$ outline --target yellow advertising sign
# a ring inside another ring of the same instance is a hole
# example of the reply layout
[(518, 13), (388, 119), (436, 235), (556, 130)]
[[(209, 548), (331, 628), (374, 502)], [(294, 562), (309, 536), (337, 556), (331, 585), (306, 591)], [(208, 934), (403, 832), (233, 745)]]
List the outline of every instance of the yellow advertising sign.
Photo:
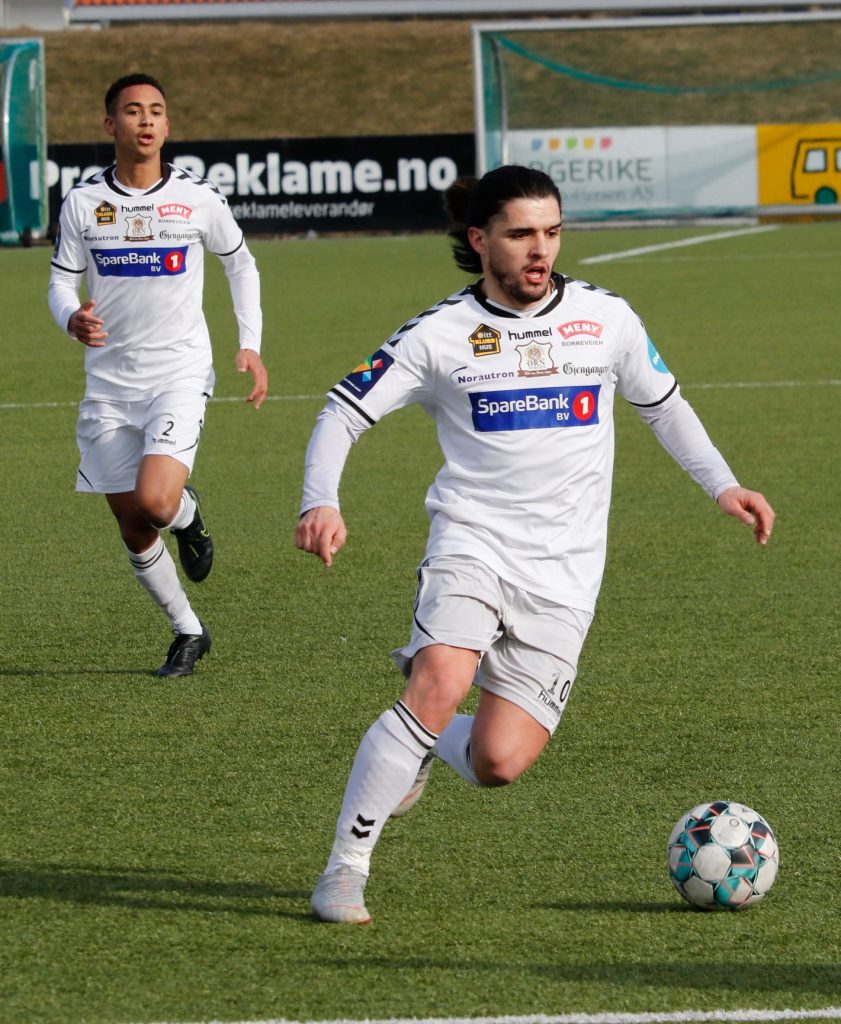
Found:
[(815, 124), (761, 125), (757, 126), (757, 150), (760, 205), (829, 205), (841, 203), (841, 122)]

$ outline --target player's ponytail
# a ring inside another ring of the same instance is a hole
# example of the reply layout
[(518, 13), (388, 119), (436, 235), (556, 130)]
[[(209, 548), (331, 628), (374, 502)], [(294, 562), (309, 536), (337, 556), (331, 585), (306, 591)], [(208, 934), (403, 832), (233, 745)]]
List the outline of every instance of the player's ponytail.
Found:
[(457, 179), (449, 186), (444, 195), (445, 206), (450, 216), (451, 226), (448, 234), (451, 239), (454, 258), (459, 268), (469, 273), (482, 274), (482, 265), (478, 254), (470, 244), (467, 232), (469, 214), (472, 194), (479, 182), (475, 176), (464, 176)]

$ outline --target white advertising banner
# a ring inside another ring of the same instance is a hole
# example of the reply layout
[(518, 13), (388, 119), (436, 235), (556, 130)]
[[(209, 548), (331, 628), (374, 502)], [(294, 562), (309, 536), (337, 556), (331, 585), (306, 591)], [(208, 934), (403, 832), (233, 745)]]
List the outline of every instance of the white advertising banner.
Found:
[(560, 188), (565, 214), (572, 219), (641, 214), (675, 215), (700, 212), (718, 213), (755, 208), (758, 202), (756, 126), (706, 126), (702, 127), (614, 127), (565, 130), (516, 130), (509, 133), (506, 161), (535, 167), (548, 173)]

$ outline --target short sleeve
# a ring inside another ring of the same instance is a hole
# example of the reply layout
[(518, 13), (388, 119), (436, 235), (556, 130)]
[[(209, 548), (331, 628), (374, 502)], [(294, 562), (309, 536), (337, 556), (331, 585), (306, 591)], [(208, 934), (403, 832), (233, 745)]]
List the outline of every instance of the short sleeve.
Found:
[(243, 231), (237, 223), (224, 196), (214, 190), (208, 200), (210, 204), (210, 214), (208, 227), (205, 239), (206, 248), (215, 254), (221, 256), (231, 255), (239, 249), (243, 242)]
[(87, 255), (82, 238), (82, 233), (76, 221), (75, 209), (72, 201), (68, 199), (63, 204), (59, 218), (59, 223), (52, 260), (52, 264), (59, 269), (75, 273), (83, 273), (87, 267)]
[(620, 356), (616, 368), (618, 380), (617, 385), (619, 391), (627, 401), (637, 406), (645, 407), (659, 404), (675, 391), (677, 383), (647, 332), (641, 320), (628, 308), (620, 344)]

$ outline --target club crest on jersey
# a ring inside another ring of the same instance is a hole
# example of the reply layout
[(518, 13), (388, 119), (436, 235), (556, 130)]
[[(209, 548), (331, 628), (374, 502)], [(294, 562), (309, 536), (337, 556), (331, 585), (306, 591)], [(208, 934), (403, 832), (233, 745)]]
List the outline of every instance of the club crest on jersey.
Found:
[(473, 353), (475, 357), (500, 354), (500, 350), (501, 332), (490, 326), (484, 324), (480, 324), (468, 339), (473, 349)]
[(545, 342), (538, 342), (533, 340), (521, 345), (515, 346), (520, 361), (518, 373), (518, 377), (532, 377), (545, 376), (557, 373), (558, 369), (555, 365), (551, 353), (551, 343)]
[(116, 224), (116, 207), (107, 201), (103, 201), (95, 208), (94, 213), (96, 220), (97, 226), (107, 226)]
[(126, 218), (126, 233), (123, 240), (132, 241), (145, 241), (152, 240), (154, 236), (151, 231), (151, 216), (139, 214), (133, 214)]
[(341, 386), (358, 398), (362, 398), (374, 387), (394, 361), (392, 356), (380, 349), (367, 360), (358, 366), (341, 381)]

